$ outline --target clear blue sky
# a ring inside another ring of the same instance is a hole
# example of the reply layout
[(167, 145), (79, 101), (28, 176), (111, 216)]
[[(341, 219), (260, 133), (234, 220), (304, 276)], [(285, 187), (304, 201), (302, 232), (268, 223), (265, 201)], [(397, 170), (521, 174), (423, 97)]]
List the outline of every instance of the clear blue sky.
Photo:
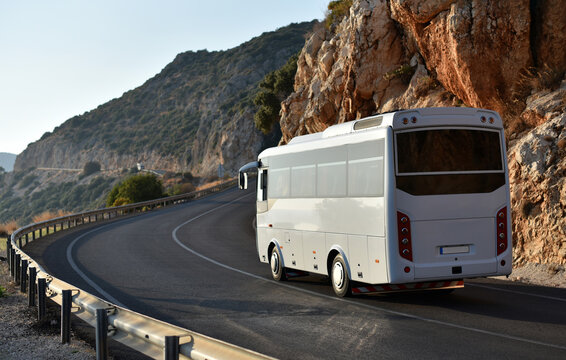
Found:
[(73, 116), (82, 114), (140, 85), (163, 69), (178, 53), (191, 50), (225, 50), (236, 46), (266, 31), (271, 31), (291, 23), (323, 18), (329, 0), (155, 0), (0, 0), (0, 152), (20, 153), (27, 145)]

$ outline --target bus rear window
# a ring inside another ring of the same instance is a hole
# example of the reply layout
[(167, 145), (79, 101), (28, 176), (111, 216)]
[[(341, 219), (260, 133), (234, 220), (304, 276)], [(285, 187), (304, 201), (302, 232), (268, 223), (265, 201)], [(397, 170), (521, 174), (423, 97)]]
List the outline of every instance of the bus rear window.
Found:
[(486, 130), (458, 129), (431, 129), (397, 133), (396, 137), (397, 159), (397, 188), (413, 195), (431, 195), (477, 193), (489, 193), (506, 184), (503, 164), (499, 132)]
[(398, 133), (396, 137), (397, 151), (397, 174), (451, 172), (503, 171), (500, 138), (499, 132), (494, 131), (463, 129), (436, 129), (434, 130), (424, 130)]

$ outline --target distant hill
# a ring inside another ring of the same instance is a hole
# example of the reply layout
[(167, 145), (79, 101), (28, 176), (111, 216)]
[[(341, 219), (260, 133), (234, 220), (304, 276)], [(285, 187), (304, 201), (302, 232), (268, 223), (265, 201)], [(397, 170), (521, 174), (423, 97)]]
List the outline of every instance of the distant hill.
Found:
[(9, 172), (13, 170), (17, 155), (9, 153), (0, 152), (0, 167), (4, 168), (5, 172)]
[(106, 169), (130, 168), (140, 161), (148, 168), (175, 171), (189, 171), (196, 175), (205, 176), (215, 174), (221, 162), (228, 173), (233, 175), (242, 164), (255, 158), (260, 150), (265, 137), (254, 127), (253, 118), (256, 108), (252, 100), (258, 88), (258, 84), (268, 72), (278, 69), (294, 54), (298, 53), (304, 44), (306, 34), (311, 31), (316, 21), (291, 25), (265, 33), (231, 50), (210, 52), (205, 50), (181, 53), (158, 74), (136, 89), (126, 92), (123, 96), (100, 106), (96, 109), (70, 119), (28, 147), (18, 158), (15, 165), (16, 171), (35, 167), (64, 168), (82, 168), (87, 161), (97, 161)]

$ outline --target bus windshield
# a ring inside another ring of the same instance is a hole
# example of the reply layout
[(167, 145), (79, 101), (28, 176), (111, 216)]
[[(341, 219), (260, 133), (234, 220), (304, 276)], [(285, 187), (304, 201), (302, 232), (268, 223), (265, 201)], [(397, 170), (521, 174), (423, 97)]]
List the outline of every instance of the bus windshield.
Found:
[(396, 133), (397, 163), (397, 188), (414, 195), (429, 195), (491, 192), (504, 185), (505, 180), (499, 131), (467, 129), (452, 129), (430, 129), (402, 132)]

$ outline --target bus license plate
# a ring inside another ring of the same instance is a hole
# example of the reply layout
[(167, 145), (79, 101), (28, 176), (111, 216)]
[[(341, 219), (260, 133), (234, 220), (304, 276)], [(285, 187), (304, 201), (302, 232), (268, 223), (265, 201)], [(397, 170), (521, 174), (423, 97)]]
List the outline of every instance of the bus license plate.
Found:
[(469, 246), (467, 245), (463, 245), (461, 246), (448, 246), (440, 247), (440, 254), (454, 254), (465, 253), (469, 253)]

